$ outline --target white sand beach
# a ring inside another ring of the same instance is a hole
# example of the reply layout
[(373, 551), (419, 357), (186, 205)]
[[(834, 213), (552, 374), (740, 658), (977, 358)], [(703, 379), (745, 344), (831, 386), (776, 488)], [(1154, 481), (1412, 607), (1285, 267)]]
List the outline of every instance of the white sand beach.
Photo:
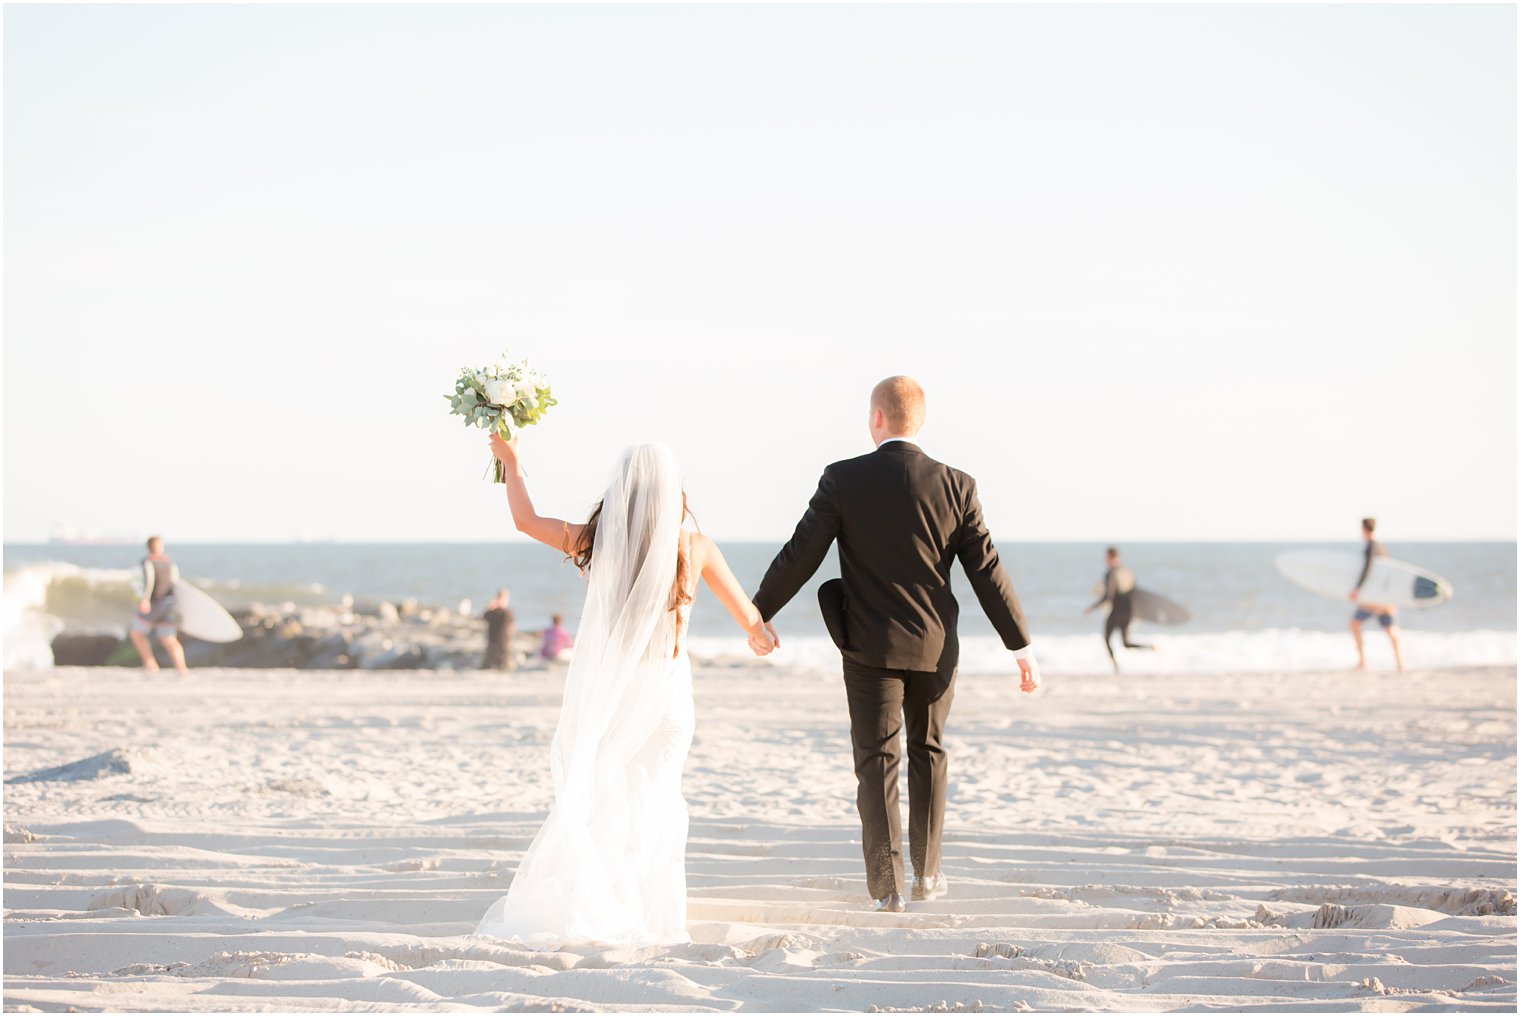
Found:
[(690, 810), (690, 945), (664, 949), (535, 953), (470, 935), (477, 919), (504, 890), (550, 799), (545, 760), (559, 697), (558, 674), (197, 670), (188, 678), (104, 668), (9, 673), (5, 676), (5, 889), (5, 1008), (147, 1010), (353, 1009), (882, 1011), (1267, 1009), (1404, 1011), (1434, 1008), (1513, 1011), (1516, 1003), (1516, 675), (1513, 667), (1377, 674), (1050, 676), (1038, 697), (1017, 696), (1009, 679), (963, 676), (950, 722), (952, 778), (945, 863), (951, 894), (894, 916), (866, 909), (842, 691), (837, 678), (779, 667), (703, 667), (696, 673), (698, 728), (684, 783)]

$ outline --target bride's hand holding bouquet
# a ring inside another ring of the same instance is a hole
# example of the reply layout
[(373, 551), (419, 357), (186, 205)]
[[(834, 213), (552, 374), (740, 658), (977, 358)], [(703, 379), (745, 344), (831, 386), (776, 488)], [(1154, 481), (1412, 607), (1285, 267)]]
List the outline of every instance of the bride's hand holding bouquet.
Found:
[(510, 438), (505, 438), (498, 432), (493, 432), (490, 436), (490, 446), (492, 454), (501, 471), (508, 477), (515, 475), (520, 468), (520, 459), (518, 448), (521, 435), (520, 431), (512, 434)]
[[(531, 369), (527, 361), (512, 363), (504, 355), (497, 363), (482, 369), (463, 368), (456, 382), (454, 394), (444, 396), (450, 401), (452, 414), (462, 417), (465, 425), (489, 430), (494, 435), (511, 441), (521, 427), (538, 423), (547, 409), (557, 404), (547, 378)], [(506, 464), (498, 454), (494, 463), (494, 482), (505, 483), (507, 478)]]

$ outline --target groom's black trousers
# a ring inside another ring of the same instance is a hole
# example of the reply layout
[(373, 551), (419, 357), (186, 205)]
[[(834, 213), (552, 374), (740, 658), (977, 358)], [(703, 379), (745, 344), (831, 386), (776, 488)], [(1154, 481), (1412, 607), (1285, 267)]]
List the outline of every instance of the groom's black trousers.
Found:
[(844, 679), (848, 700), (867, 883), (871, 897), (878, 900), (894, 892), (906, 893), (904, 874), (898, 783), (901, 758), (900, 735), (906, 730), (908, 763), (910, 856), (915, 873), (920, 876), (939, 875), (947, 781), (947, 759), (942, 739), (953, 696), (955, 669), (944, 673), (883, 669), (844, 660)]

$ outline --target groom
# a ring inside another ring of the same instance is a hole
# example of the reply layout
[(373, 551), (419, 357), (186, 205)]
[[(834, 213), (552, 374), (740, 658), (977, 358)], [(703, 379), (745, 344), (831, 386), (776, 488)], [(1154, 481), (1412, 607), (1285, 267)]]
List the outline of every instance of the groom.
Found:
[(957, 604), (949, 585), (953, 559), (959, 558), (980, 603), (1021, 670), (1023, 692), (1034, 692), (1040, 681), (1022, 611), (983, 519), (973, 478), (931, 458), (911, 441), (925, 421), (925, 394), (916, 381), (896, 375), (877, 384), (872, 392), (868, 426), (877, 451), (828, 466), (793, 536), (771, 564), (753, 601), (767, 624), (815, 572), (837, 539), (844, 592), (842, 649), (868, 888), (878, 911), (902, 912), (906, 909), (898, 792), (900, 732), (906, 727), (909, 780), (909, 833), (914, 901), (935, 899), (947, 891), (940, 867), (947, 774), (943, 734), (951, 703), (958, 656)]

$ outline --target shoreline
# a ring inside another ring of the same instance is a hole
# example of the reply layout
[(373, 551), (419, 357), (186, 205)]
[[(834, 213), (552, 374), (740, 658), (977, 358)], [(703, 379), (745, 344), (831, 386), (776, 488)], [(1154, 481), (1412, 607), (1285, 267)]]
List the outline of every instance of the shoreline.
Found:
[[(585, 591), (577, 572), (543, 547), (506, 543), (475, 548), (405, 544), (359, 549), (313, 545), (273, 545), (261, 548), (183, 545), (181, 571), (235, 614), (273, 613), (276, 630), (300, 623), (303, 633), (282, 646), (269, 630), (257, 633), (263, 648), (191, 646), (191, 665), (334, 666), (371, 629), (381, 634), (360, 647), (359, 662), (375, 666), (476, 666), (484, 646), (484, 625), (474, 630), (466, 616), (493, 590), (507, 586), (524, 632), (539, 630), (553, 613), (563, 613), (573, 633)], [(1137, 626), (1137, 642), (1161, 642), (1166, 658), (1150, 660), (1145, 653), (1120, 654), (1123, 670), (1144, 673), (1335, 669), (1354, 660), (1345, 626), (1352, 608), (1296, 588), (1274, 565), (1278, 544), (1181, 543), (1164, 552), (1131, 546), (1142, 585), (1164, 593), (1193, 612), (1193, 621), (1176, 628)], [(13, 666), (40, 665), (50, 659), (53, 637), (66, 628), (64, 663), (105, 663), (121, 645), (133, 608), (129, 563), (107, 549), (13, 548), (6, 560), (6, 663)], [(1457, 586), (1457, 598), (1433, 610), (1403, 616), (1414, 667), (1516, 663), (1514, 545), (1400, 544), (1401, 549)], [(1097, 561), (1091, 547), (1014, 544), (1005, 548), (1042, 665), (1053, 671), (1099, 673), (1111, 669), (1100, 638), (1102, 615), (1086, 616)], [(808, 588), (777, 618), (796, 666), (838, 665)], [(963, 580), (957, 577), (963, 670), (1002, 670), (1009, 662)], [(743, 639), (711, 596), (700, 595), (692, 614), (694, 655), (727, 656)], [(735, 544), (729, 561), (745, 588), (754, 589), (773, 557), (774, 547)], [(407, 618), (423, 611), (454, 620), (431, 627), (411, 624)], [(345, 610), (370, 616), (344, 627), (331, 619)], [(376, 614), (387, 600), (402, 619), (385, 623)], [(329, 636), (334, 641), (321, 649), (311, 643)], [(1382, 633), (1373, 631), (1374, 654)]]

